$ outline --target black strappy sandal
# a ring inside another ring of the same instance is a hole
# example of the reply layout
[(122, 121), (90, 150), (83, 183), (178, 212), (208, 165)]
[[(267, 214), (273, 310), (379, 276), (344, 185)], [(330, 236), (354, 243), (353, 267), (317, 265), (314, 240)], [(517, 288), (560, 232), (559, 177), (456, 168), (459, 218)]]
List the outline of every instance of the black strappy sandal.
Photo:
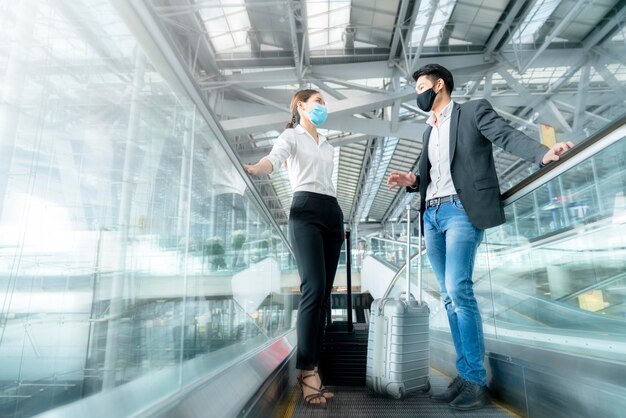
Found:
[(322, 398), (326, 401), (326, 398), (323, 393), (320, 389), (312, 386), (304, 382), (305, 378), (314, 377), (316, 373), (312, 373), (305, 376), (298, 376), (297, 379), (301, 389), (305, 386), (316, 391), (316, 392), (303, 397), (304, 403), (308, 406), (325, 406), (327, 402), (311, 402), (315, 399), (319, 399)]

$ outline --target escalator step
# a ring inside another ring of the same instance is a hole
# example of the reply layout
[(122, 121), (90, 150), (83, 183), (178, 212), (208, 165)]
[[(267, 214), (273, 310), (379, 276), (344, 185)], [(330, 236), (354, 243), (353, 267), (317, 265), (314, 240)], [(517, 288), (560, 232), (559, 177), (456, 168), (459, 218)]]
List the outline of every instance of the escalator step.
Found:
[[(326, 406), (308, 406), (304, 404), (299, 387), (295, 385), (287, 395), (274, 418), (335, 417), (364, 417), (380, 417), (384, 418), (411, 417), (442, 417), (485, 418), (518, 417), (518, 416), (493, 403), (480, 410), (463, 412), (453, 410), (445, 404), (434, 403), (428, 399), (429, 394), (419, 393), (409, 396), (403, 400), (395, 400), (371, 393), (366, 387), (351, 387), (341, 386), (328, 388), (335, 391), (335, 397), (327, 402)], [(449, 378), (435, 370), (431, 369), (430, 376), (432, 386), (431, 393), (445, 390), (449, 382)]]

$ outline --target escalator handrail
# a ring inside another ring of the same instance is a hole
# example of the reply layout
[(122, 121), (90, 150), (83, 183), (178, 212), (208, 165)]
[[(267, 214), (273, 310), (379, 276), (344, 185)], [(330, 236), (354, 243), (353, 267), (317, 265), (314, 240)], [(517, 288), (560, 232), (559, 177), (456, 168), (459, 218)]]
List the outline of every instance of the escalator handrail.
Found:
[[(613, 143), (608, 141), (604, 147), (600, 147), (588, 156), (591, 147), (602, 142), (608, 138), (615, 131), (626, 125), (626, 114), (624, 114), (580, 143), (575, 145), (572, 149), (567, 152), (560, 157), (559, 161), (553, 162), (535, 172), (502, 194), (502, 200), (507, 204), (528, 193), (538, 187), (542, 185), (596, 153)], [(527, 190), (532, 184), (536, 185), (531, 190)], [(539, 185), (534, 183), (540, 181)]]
[[(379, 241), (386, 242), (393, 244), (395, 244), (404, 248), (406, 247), (406, 241), (402, 241), (386, 238), (375, 237), (371, 237), (370, 239)], [(411, 246), (417, 247), (417, 242), (413, 242), (412, 241)]]
[(561, 302), (566, 302), (575, 298), (589, 291), (601, 288), (614, 283), (618, 281), (626, 279), (626, 271), (621, 273), (617, 274), (578, 290), (573, 292), (558, 299), (557, 300)]

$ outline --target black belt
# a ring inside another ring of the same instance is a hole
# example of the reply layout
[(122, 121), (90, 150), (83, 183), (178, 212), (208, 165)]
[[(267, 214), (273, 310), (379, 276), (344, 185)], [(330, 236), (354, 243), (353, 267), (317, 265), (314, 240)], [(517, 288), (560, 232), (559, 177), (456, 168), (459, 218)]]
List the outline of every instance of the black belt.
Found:
[(300, 197), (310, 197), (318, 199), (334, 201), (336, 202), (337, 201), (336, 197), (329, 195), (312, 192), (304, 191), (297, 191), (293, 193), (293, 198)]
[(441, 197), (431, 199), (426, 201), (426, 206), (429, 207), (437, 206), (441, 204), (454, 201), (454, 199), (458, 199), (458, 195), (455, 194), (447, 196)]

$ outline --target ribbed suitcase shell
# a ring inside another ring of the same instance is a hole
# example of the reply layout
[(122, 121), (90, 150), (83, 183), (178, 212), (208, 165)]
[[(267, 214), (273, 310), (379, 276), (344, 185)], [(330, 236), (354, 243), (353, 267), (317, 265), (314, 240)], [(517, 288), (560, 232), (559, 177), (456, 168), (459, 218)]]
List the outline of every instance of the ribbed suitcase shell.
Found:
[(430, 390), (429, 375), (429, 309), (426, 303), (418, 303), (412, 296), (409, 303), (404, 299), (387, 298), (375, 300), (371, 307), (371, 316), (369, 332), (366, 373), (366, 383), (369, 388), (378, 393), (387, 395), (399, 399), (406, 395), (419, 390), (426, 391)]

